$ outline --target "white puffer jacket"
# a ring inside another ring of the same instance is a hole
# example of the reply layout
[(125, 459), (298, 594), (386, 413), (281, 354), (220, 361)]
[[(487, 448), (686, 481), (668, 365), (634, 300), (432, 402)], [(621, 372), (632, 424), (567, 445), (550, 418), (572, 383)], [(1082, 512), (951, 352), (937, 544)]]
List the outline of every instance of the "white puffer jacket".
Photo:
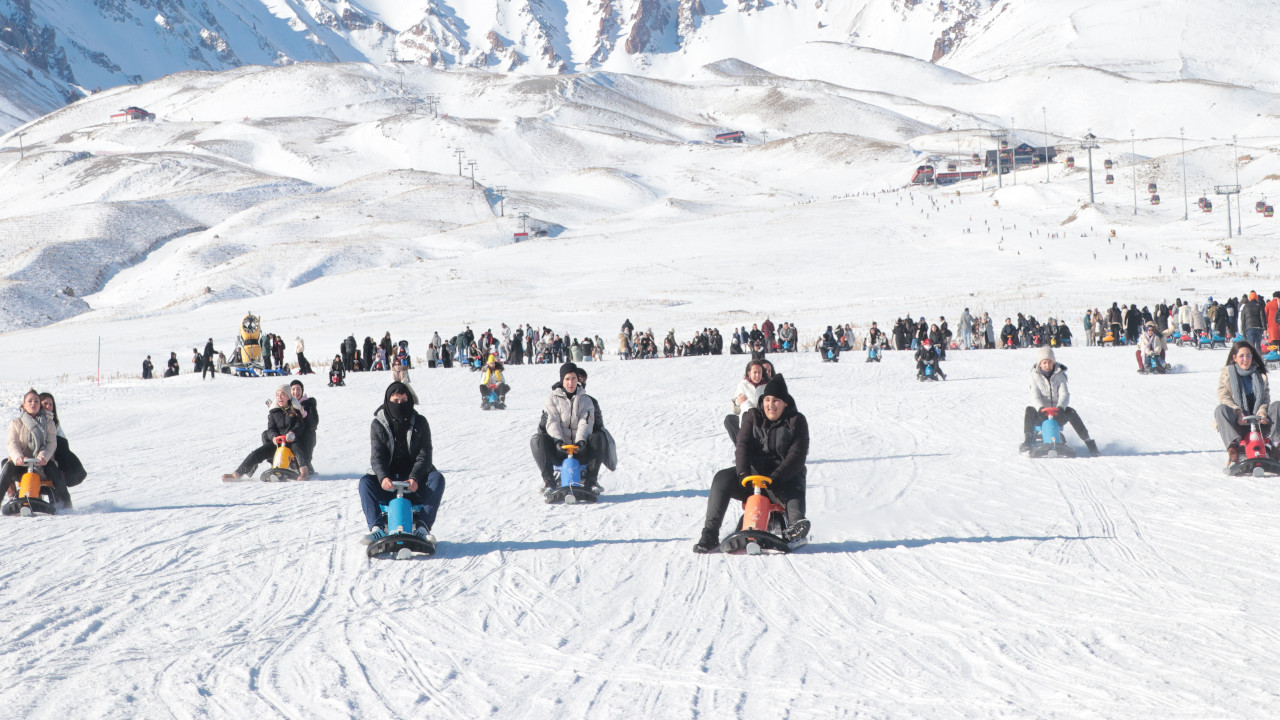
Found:
[(546, 429), (548, 435), (562, 443), (582, 444), (591, 435), (594, 423), (595, 405), (591, 398), (581, 389), (570, 398), (562, 387), (556, 387), (549, 395), (544, 407), (547, 418)]
[[(760, 397), (764, 390), (766, 383), (762, 382), (759, 386), (753, 386), (749, 380), (743, 378), (733, 396), (732, 400), (735, 414), (740, 414), (745, 412), (758, 406)], [(739, 404), (737, 399), (741, 395), (747, 399)]]
[(1033, 366), (1031, 374), (1031, 404), (1038, 409), (1049, 407), (1055, 407), (1064, 408), (1068, 406), (1069, 396), (1065, 366), (1058, 363), (1050, 377), (1046, 378), (1037, 365)]

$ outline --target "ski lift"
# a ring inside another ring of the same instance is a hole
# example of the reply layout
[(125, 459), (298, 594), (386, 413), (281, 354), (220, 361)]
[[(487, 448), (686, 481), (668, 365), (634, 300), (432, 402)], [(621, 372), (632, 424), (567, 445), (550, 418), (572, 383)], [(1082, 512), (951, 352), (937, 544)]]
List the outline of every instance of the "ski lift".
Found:
[(1267, 204), (1264, 209), (1264, 217), (1273, 217), (1274, 211), (1273, 206)]
[(1205, 213), (1211, 213), (1213, 209), (1213, 205), (1211, 201), (1206, 198), (1202, 204), (1202, 208)]
[(1208, 200), (1206, 196), (1201, 196), (1198, 200), (1198, 208), (1203, 209), (1205, 205)]
[(1033, 157), (1032, 160), (1032, 164), (1031, 162), (1033, 168), (1036, 168), (1040, 166), (1040, 162), (1038, 157)]
[(976, 164), (981, 162), (981, 158), (978, 153), (973, 153), (971, 159), (972, 162)]
[(1160, 198), (1158, 194), (1152, 194), (1149, 202), (1153, 205), (1160, 205)]
[(1112, 159), (1106, 159), (1104, 163), (1105, 169), (1109, 170), (1113, 169), (1114, 165)]
[(1265, 200), (1258, 200), (1255, 206), (1256, 213), (1264, 213), (1265, 209), (1267, 206)]
[(1153, 182), (1148, 184), (1148, 192), (1153, 194), (1157, 192), (1157, 184)]
[(1008, 142), (1007, 140), (1001, 140), (1001, 141), (1000, 145), (1001, 149), (1006, 149), (1009, 147)]
[(1114, 175), (1112, 174), (1107, 174), (1105, 178), (1105, 180), (1106, 184), (1111, 185), (1109, 184), (1114, 184)]
[(1068, 156), (1066, 160), (1066, 168), (1074, 168), (1075, 164), (1075, 158), (1072, 156)]

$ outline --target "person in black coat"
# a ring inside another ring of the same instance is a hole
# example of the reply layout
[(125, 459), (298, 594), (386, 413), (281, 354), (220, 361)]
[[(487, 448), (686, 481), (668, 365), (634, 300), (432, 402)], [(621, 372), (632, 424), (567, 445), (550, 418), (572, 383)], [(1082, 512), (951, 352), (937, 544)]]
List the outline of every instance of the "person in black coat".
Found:
[(142, 367), (142, 375), (143, 379), (153, 379), (154, 366), (149, 355), (144, 360)]
[(213, 344), (212, 338), (209, 338), (204, 348), (202, 356), (203, 359), (201, 376), (203, 380), (206, 374), (216, 379), (216, 369), (214, 363), (214, 357), (216, 353)]
[(224, 482), (238, 480), (252, 475), (260, 463), (271, 461), (276, 452), (275, 437), (285, 436), (287, 446), (291, 449), (299, 467), (299, 480), (308, 480), (310, 473), (309, 468), (310, 460), (303, 443), (298, 440), (305, 437), (307, 430), (300, 402), (291, 397), (289, 386), (283, 385), (275, 390), (274, 403), (268, 413), (268, 427), (262, 434), (262, 445), (250, 452), (238, 467), (234, 473), (223, 475)]
[(314, 450), (317, 439), (317, 432), (319, 417), (316, 398), (306, 396), (303, 384), (300, 380), (293, 380), (289, 386), (291, 398), (300, 404), (306, 433), (298, 436), (298, 441), (305, 450), (305, 455), (308, 460), (308, 468), (311, 474), (315, 475), (314, 460)]
[(176, 352), (171, 352), (171, 356), (167, 362), (167, 368), (163, 377), (170, 377), (179, 375), (180, 364), (176, 355)]
[(372, 472), (363, 476), (359, 482), (359, 493), (362, 507), (370, 533), (363, 538), (367, 545), (385, 536), (385, 515), (381, 508), (397, 495), (392, 481), (408, 482), (409, 488), (405, 496), (412, 504), (421, 508), (414, 516), (414, 534), (434, 543), (435, 539), (430, 534), (445, 487), (444, 476), (433, 466), (431, 430), (425, 417), (416, 412), (412, 391), (403, 382), (392, 382), (386, 389), (383, 403), (375, 412), (370, 432)]
[(935, 373), (945, 381), (946, 375), (941, 371), (940, 362), (943, 359), (931, 340), (925, 339), (915, 353), (915, 359), (917, 363), (917, 378), (924, 378), (926, 366), (932, 366)]
[(709, 494), (705, 521), (701, 536), (693, 550), (698, 553), (710, 552), (720, 544), (719, 532), (730, 500), (744, 501), (755, 491), (740, 484), (749, 475), (764, 475), (773, 479), (769, 491), (785, 507), (788, 525), (782, 539), (790, 543), (807, 537), (810, 522), (805, 518), (806, 470), (805, 464), (809, 447), (809, 432), (805, 416), (798, 411), (781, 374), (776, 374), (766, 385), (759, 406), (744, 412), (736, 442), (735, 466), (721, 470), (714, 476)]

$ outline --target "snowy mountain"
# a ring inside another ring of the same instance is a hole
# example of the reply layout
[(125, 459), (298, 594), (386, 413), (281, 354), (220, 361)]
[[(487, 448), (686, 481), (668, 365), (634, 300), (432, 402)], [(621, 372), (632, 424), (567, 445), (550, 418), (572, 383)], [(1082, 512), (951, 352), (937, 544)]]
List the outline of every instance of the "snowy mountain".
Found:
[[(529, 74), (557, 74), (603, 70), (678, 79), (704, 64), (731, 57), (757, 65), (811, 43), (832, 43), (888, 51), (948, 66), (985, 79), (1057, 65), (1082, 66), (1147, 80), (1198, 79), (1266, 89), (1280, 81), (1276, 50), (1264, 35), (1280, 18), (1275, 6), (1229, 0), (1208, 5), (1191, 1), (1128, 0), (1103, 4), (1078, 0), (1050, 3), (1027, 0), (963, 0), (930, 4), (918, 0), (782, 1), (747, 0), (589, 0), (578, 3), (510, 0), (311, 0), (296, 3), (271, 0), (102, 0), (71, 5), (51, 0), (0, 0), (0, 129), (8, 129), (86, 93), (190, 70), (223, 70), (246, 66), (312, 62), (401, 60), (439, 68), (468, 68)], [(1223, 46), (1243, 48), (1240, 56), (1219, 52)]]

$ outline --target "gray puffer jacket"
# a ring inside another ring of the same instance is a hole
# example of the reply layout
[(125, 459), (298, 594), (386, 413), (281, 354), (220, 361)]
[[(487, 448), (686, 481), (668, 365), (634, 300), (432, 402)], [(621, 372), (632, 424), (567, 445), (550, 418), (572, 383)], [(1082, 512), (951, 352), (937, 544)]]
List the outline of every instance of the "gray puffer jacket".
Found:
[(546, 433), (562, 443), (583, 444), (592, 433), (595, 413), (595, 405), (591, 397), (579, 389), (571, 398), (562, 387), (556, 387), (550, 394), (544, 406), (544, 411), (547, 418)]
[(1039, 410), (1048, 407), (1066, 408), (1070, 400), (1067, 385), (1066, 366), (1058, 362), (1050, 376), (1046, 378), (1038, 366), (1033, 366), (1031, 373), (1031, 405)]

